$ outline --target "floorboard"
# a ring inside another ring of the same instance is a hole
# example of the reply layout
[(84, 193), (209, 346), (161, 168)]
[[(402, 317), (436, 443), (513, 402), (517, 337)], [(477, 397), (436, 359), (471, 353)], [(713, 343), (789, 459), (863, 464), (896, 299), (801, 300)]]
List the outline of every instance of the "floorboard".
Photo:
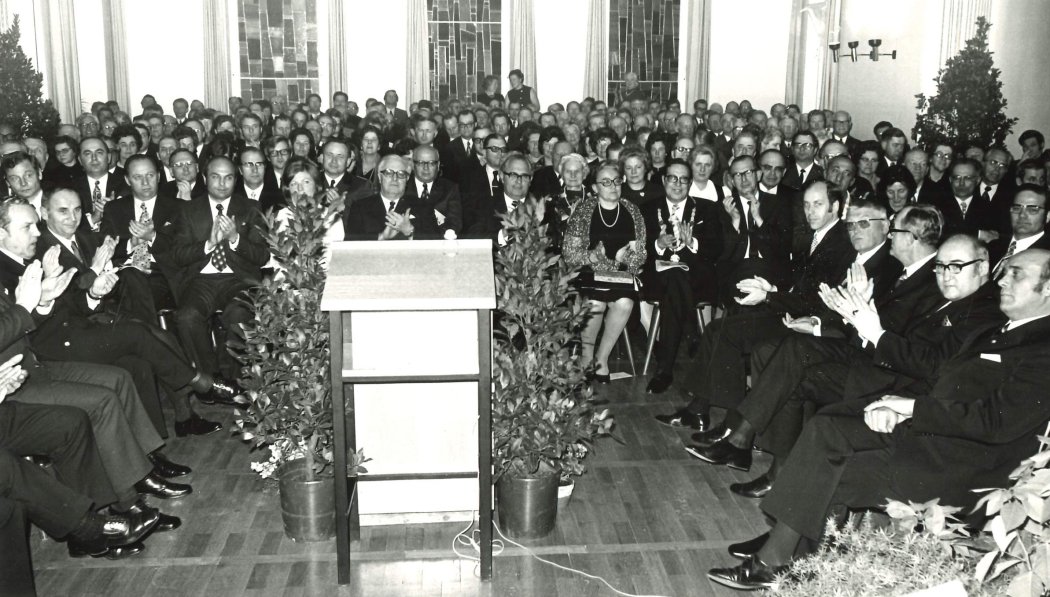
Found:
[[(193, 494), (179, 501), (151, 503), (184, 519), (181, 529), (148, 537), (145, 553), (123, 561), (68, 558), (65, 546), (34, 531), (32, 541), (38, 591), (41, 596), (173, 597), (202, 596), (533, 597), (615, 596), (603, 583), (540, 562), (521, 548), (507, 544), (495, 560), (492, 582), (481, 582), (475, 562), (458, 558), (452, 550), (453, 537), (466, 525), (459, 523), (363, 528), (361, 540), (353, 543), (352, 585), (337, 585), (335, 541), (300, 545), (284, 537), (277, 490), (249, 469), (251, 460), (263, 457), (226, 433), (191, 439), (171, 438), (165, 452), (174, 460), (192, 466)], [(632, 378), (598, 387), (599, 398), (606, 401), (617, 421), (616, 437), (599, 441), (567, 507), (559, 513), (556, 531), (546, 538), (525, 543), (536, 556), (601, 577), (624, 593), (689, 597), (725, 596), (737, 594), (707, 581), (706, 570), (733, 562), (724, 551), (729, 543), (758, 535), (767, 530), (757, 502), (731, 494), (728, 485), (757, 475), (706, 465), (688, 456), (682, 448), (690, 435), (657, 425), (652, 416), (678, 407), (682, 398), (674, 389), (662, 396), (645, 395), (645, 378)], [(214, 407), (199, 407), (202, 414), (231, 426), (234, 413)], [(768, 457), (757, 454), (753, 472), (767, 468)], [(613, 364), (614, 369), (629, 370), (626, 360)], [(633, 346), (645, 349), (641, 336)], [(635, 354), (637, 364), (644, 360), (644, 354)]]

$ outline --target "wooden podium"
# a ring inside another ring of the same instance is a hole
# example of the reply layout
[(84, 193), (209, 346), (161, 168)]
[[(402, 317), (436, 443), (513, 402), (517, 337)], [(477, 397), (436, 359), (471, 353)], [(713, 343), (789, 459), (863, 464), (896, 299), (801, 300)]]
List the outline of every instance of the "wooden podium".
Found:
[[(359, 539), (363, 516), (372, 524), (438, 522), (479, 511), (482, 580), (492, 578), (491, 391), (491, 311), (495, 306), (491, 240), (459, 240), (455, 241), (383, 241), (334, 243), (321, 309), (330, 313), (333, 403), (338, 583), (350, 582), (350, 540)], [(357, 477), (356, 499), (349, 499), (346, 472), (347, 452), (364, 446), (369, 473)]]

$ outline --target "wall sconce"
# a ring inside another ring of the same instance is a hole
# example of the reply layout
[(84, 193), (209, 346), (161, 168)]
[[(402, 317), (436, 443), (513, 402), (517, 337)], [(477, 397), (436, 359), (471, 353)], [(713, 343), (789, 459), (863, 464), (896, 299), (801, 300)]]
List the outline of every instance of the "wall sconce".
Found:
[(872, 48), (868, 55), (872, 61), (878, 61), (880, 56), (889, 56), (895, 60), (897, 56), (897, 51), (895, 50), (889, 53), (880, 54), (878, 50), (882, 43), (882, 39), (868, 39), (868, 45)]
[(856, 62), (858, 57), (857, 49), (859, 45), (859, 41), (852, 41), (847, 44), (850, 51), (848, 53), (840, 55), (838, 52), (841, 47), (840, 43), (829, 44), (829, 48), (832, 52), (832, 58), (833, 62), (837, 63), (840, 57), (849, 56), (852, 62)]
[[(840, 58), (848, 56), (852, 62), (857, 62), (858, 58), (858, 53), (859, 41), (851, 41), (846, 44), (849, 49), (848, 53), (838, 54), (841, 47), (841, 43), (833, 43), (828, 46), (832, 53), (832, 59), (834, 63), (838, 63)], [(882, 39), (871, 39), (867, 41), (871, 49), (867, 56), (873, 61), (878, 61), (880, 56), (890, 56), (892, 60), (897, 58), (897, 54), (896, 50), (889, 53), (879, 53), (878, 50), (882, 43)]]

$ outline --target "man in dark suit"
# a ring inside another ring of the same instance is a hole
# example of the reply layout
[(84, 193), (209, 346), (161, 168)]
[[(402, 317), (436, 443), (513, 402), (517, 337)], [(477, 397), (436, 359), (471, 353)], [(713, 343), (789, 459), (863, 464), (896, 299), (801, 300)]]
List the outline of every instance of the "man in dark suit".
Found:
[(111, 175), (109, 171), (109, 150), (104, 140), (98, 137), (86, 137), (79, 142), (79, 159), (85, 173), (73, 180), (73, 188), (79, 194), (85, 225), (96, 231), (101, 221), (105, 204), (110, 201), (124, 195), (129, 191), (124, 177)]
[(463, 178), (464, 168), (470, 164), (470, 159), (474, 159), (473, 139), (476, 122), (476, 117), (470, 109), (463, 109), (456, 116), (458, 123), (458, 137), (452, 138), (448, 144), (442, 151), (441, 157), (442, 167), (442, 176), (463, 186), (464, 182)]
[[(463, 167), (461, 171), (461, 188), (464, 207), (464, 225), (470, 238), (494, 238), (502, 229), (502, 224), (498, 214), (506, 213), (505, 186), (501, 166), (508, 154), (507, 142), (499, 135), (489, 134), (481, 141), (485, 167)], [(529, 178), (526, 184), (526, 189), (532, 183), (531, 164)], [(475, 133), (479, 134), (484, 133), (486, 129), (478, 129)]]
[(782, 183), (796, 190), (802, 190), (806, 184), (814, 180), (820, 180), (824, 176), (821, 167), (815, 163), (815, 158), (819, 149), (817, 137), (809, 131), (800, 131), (793, 137), (791, 150), (793, 158), (783, 178)]
[(806, 216), (813, 234), (809, 250), (795, 258), (789, 284), (776, 285), (760, 274), (740, 281), (736, 289), (745, 295), (734, 299), (740, 306), (709, 326), (702, 337), (696, 363), (685, 386), (694, 397), (689, 406), (673, 414), (659, 416), (658, 421), (671, 426), (690, 426), (703, 429), (708, 427), (709, 406), (716, 398), (721, 406), (735, 406), (743, 397), (745, 389), (745, 356), (758, 346), (793, 333), (785, 323), (819, 312), (820, 301), (817, 292), (821, 284), (838, 284), (856, 253), (851, 245), (845, 226), (838, 217), (839, 204), (844, 193), (819, 180), (807, 188), (804, 197)]
[(380, 240), (435, 239), (439, 236), (433, 207), (418, 197), (406, 194), (406, 188), (412, 173), (410, 161), (392, 154), (383, 157), (378, 165), (381, 187), (380, 192), (354, 202), (344, 213), (344, 228), (347, 240)]
[(393, 126), (403, 129), (407, 129), (409, 119), (408, 114), (405, 110), (397, 107), (399, 98), (395, 90), (390, 89), (384, 93), (384, 104), (385, 110), (391, 120)]
[(1029, 248), (1050, 249), (1050, 235), (1045, 234), (1045, 227), (1050, 221), (1050, 215), (1047, 210), (1047, 188), (1032, 184), (1023, 184), (1018, 189), (1009, 210), (1012, 233), (1009, 237), (1000, 238), (989, 246), (990, 260), (993, 280), (997, 280), (1005, 271), (1005, 266), (1013, 255)]
[(463, 219), (461, 198), (458, 185), (438, 175), (440, 164), (438, 151), (434, 147), (424, 145), (416, 148), (413, 152), (413, 169), (414, 175), (407, 187), (405, 196), (419, 198), (423, 204), (428, 205), (434, 210), (439, 233), (444, 236), (449, 235), (449, 231), (457, 237), (463, 233)]
[(998, 220), (991, 202), (986, 200), (975, 192), (980, 175), (981, 167), (977, 162), (969, 158), (960, 158), (951, 167), (949, 179), (952, 191), (951, 195), (938, 197), (934, 204), (942, 214), (944, 219), (944, 234), (949, 235), (964, 233), (974, 235), (986, 243), (994, 240), (999, 237)]
[[(940, 272), (936, 277), (940, 300), (919, 317), (909, 319), (902, 328), (899, 311), (911, 304), (890, 304), (881, 311), (856, 288), (830, 289), (822, 295), (830, 307), (853, 326), (847, 338), (791, 336), (777, 347), (762, 347), (752, 355), (753, 390), (718, 432), (722, 437), (697, 450), (703, 460), (717, 464), (748, 462), (756, 434), (761, 434), (760, 444), (777, 458), (769, 471), (752, 482), (730, 488), (750, 497), (759, 497), (770, 488), (781, 463), (788, 456), (803, 427), (804, 413), (854, 397), (908, 387), (917, 388), (920, 381), (933, 376), (941, 363), (953, 354), (971, 333), (1000, 322), (997, 288), (988, 282), (987, 250), (969, 235), (957, 235), (947, 240), (938, 251), (935, 261)], [(699, 444), (709, 443), (701, 436)]]
[(904, 155), (908, 148), (907, 137), (901, 129), (892, 126), (885, 129), (879, 138), (883, 153), (883, 157), (879, 162), (876, 168), (876, 174), (881, 176), (886, 169), (894, 165), (901, 165)]
[(851, 135), (852, 123), (851, 115), (845, 111), (838, 111), (834, 113), (832, 121), (832, 139), (841, 143), (845, 146), (848, 156), (854, 159), (857, 157), (861, 141)]
[(177, 272), (172, 283), (179, 305), (176, 315), (178, 333), (183, 346), (199, 370), (214, 375), (220, 372), (220, 361), (227, 378), (235, 379), (240, 368), (225, 349), (217, 356), (211, 344), (209, 323), (213, 313), (220, 308), (225, 330), (237, 333), (240, 324), (249, 320), (252, 315), (248, 306), (242, 299), (244, 292), (261, 281), (261, 268), (268, 260), (270, 255), (263, 233), (266, 223), (258, 207), (243, 197), (234, 197), (235, 166), (228, 158), (216, 157), (209, 162), (206, 168), (208, 194), (183, 204), (174, 221), (163, 228), (155, 246), (156, 259), (169, 271)]
[(716, 582), (738, 589), (769, 588), (776, 574), (796, 556), (809, 552), (823, 533), (829, 515), (837, 515), (847, 508), (883, 507), (887, 499), (916, 502), (939, 498), (944, 503), (968, 509), (977, 499), (974, 488), (1007, 486), (1011, 470), (1038, 449), (1037, 438), (1050, 418), (1050, 403), (1040, 399), (1045, 393), (1043, 381), (1050, 362), (1050, 288), (1045, 273), (1050, 270), (1050, 252), (1033, 249), (1015, 255), (999, 284), (1002, 290), (999, 303), (1008, 323), (972, 334), (957, 353), (943, 364), (930, 388), (871, 397), (825, 409), (808, 422), (761, 508), (776, 522), (767, 535), (730, 548), (747, 558), (740, 566), (711, 570), (707, 576)]
[(234, 194), (248, 199), (256, 203), (258, 209), (264, 213), (283, 203), (283, 195), (281, 191), (275, 184), (267, 181), (265, 176), (267, 163), (262, 150), (255, 147), (248, 147), (238, 155), (239, 167), (239, 182), (236, 186)]
[(770, 195), (775, 197), (778, 204), (790, 206), (791, 237), (790, 254), (800, 254), (808, 249), (811, 232), (805, 216), (801, 191), (781, 183), (788, 168), (788, 163), (782, 152), (777, 149), (766, 149), (760, 153), (757, 159), (759, 170), (758, 190), (760, 194)]
[(642, 277), (643, 282), (642, 297), (649, 302), (660, 302), (660, 337), (656, 352), (658, 368), (647, 386), (648, 393), (663, 393), (673, 382), (673, 370), (682, 336), (690, 338), (697, 334), (690, 320), (694, 318), (697, 301), (717, 302), (717, 279), (715, 265), (721, 254), (723, 245), (720, 204), (688, 197), (692, 174), (690, 165), (679, 159), (671, 159), (667, 165), (667, 171), (662, 180), (666, 197), (664, 201), (651, 201), (642, 208), (648, 238), (652, 243)]
[(371, 196), (374, 192), (370, 182), (351, 173), (354, 167), (356, 152), (345, 139), (337, 138), (332, 138), (323, 145), (320, 157), (320, 163), (322, 167), (327, 189), (331, 192), (344, 196), (344, 212), (358, 200)]
[(1005, 237), (1010, 233), (1010, 206), (1013, 200), (1017, 185), (1013, 176), (1008, 175), (1011, 171), (1012, 157), (1006, 150), (1000, 147), (993, 147), (986, 151), (981, 170), (981, 181), (975, 192), (983, 201), (988, 202), (992, 207), (992, 214), (996, 219), (997, 229), (1000, 236)]
[(177, 149), (170, 156), (171, 167), (174, 179), (159, 185), (158, 190), (158, 195), (174, 198), (184, 201), (206, 194), (207, 189), (203, 176), (199, 173), (198, 158), (191, 149)]
[(16, 151), (4, 156), (0, 162), (0, 170), (12, 194), (24, 200), (37, 209), (39, 215), (43, 214), (42, 208), (44, 193), (54, 188), (54, 185), (41, 180), (41, 172), (34, 159), (27, 153), (23, 151)]

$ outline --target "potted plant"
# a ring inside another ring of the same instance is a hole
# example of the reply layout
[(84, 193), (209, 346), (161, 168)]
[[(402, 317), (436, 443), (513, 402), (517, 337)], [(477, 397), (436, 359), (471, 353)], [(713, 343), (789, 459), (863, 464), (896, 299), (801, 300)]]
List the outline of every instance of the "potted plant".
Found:
[[(255, 318), (243, 327), (246, 349), (241, 357), (244, 394), (238, 399), (244, 407), (235, 421), (237, 434), (255, 448), (269, 447), (270, 460), (251, 464), (265, 478), (275, 478), (279, 481), (285, 532), (293, 540), (321, 541), (334, 535), (333, 418), (330, 367), (329, 316), (319, 309), (326, 276), (324, 233), (341, 213), (342, 199), (327, 203), (322, 195), (296, 198), (279, 218), (273, 212), (267, 215), (269, 230), (264, 233), (276, 263), (275, 271), (251, 295)], [(360, 465), (366, 461), (362, 450), (348, 455), (348, 475), (366, 471)]]
[(495, 392), (492, 409), (493, 453), (499, 521), (502, 529), (512, 536), (527, 538), (543, 537), (553, 529), (557, 510), (557, 493), (560, 479), (583, 473), (583, 462), (594, 439), (610, 431), (614, 422), (606, 410), (596, 411), (576, 346), (579, 333), (590, 313), (570, 284), (576, 273), (552, 248), (545, 226), (537, 222), (542, 203), (529, 201), (503, 218), (508, 243), (498, 251), (495, 264), (498, 315), (494, 327), (494, 375)]

